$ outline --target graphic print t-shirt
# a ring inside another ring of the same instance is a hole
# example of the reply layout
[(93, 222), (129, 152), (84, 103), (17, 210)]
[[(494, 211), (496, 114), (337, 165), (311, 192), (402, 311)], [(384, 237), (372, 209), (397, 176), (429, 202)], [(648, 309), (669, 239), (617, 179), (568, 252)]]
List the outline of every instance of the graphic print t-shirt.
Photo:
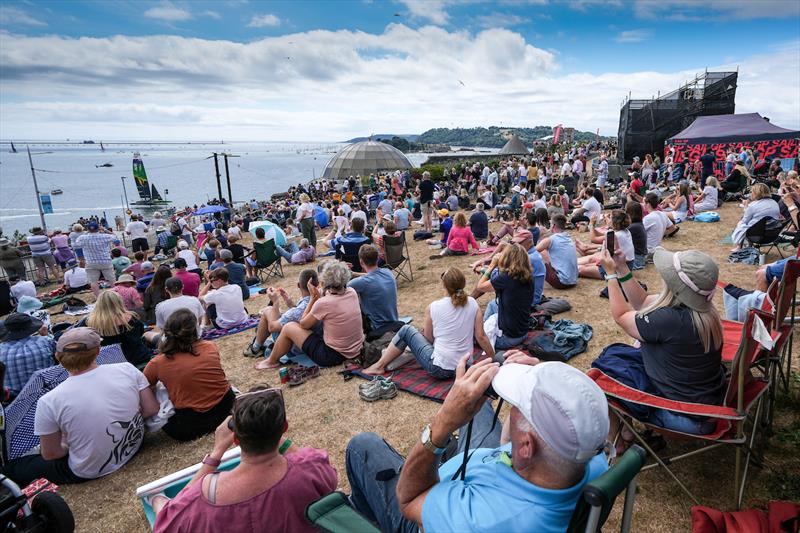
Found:
[(72, 376), (39, 399), (35, 415), (34, 432), (37, 436), (48, 435), (60, 431), (69, 450), (69, 468), (79, 477), (93, 479), (112, 473), (122, 467), (138, 450), (142, 443), (145, 431), (143, 418), (140, 412), (140, 391), (148, 387), (149, 383), (142, 373), (129, 363), (102, 365), (84, 374)]

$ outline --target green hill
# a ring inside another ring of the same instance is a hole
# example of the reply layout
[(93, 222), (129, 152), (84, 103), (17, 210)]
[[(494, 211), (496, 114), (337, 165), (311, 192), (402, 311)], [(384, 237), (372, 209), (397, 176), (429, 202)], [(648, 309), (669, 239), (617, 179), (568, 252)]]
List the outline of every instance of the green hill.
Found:
[[(529, 146), (534, 140), (553, 134), (553, 128), (549, 126), (537, 126), (533, 128), (520, 128), (492, 126), (488, 128), (481, 127), (471, 128), (435, 128), (422, 133), (415, 142), (429, 144), (445, 144), (459, 146), (500, 148), (507, 142), (507, 138), (502, 134), (509, 132), (516, 134), (524, 144)], [(575, 141), (587, 141), (595, 139), (595, 133), (575, 131)]]

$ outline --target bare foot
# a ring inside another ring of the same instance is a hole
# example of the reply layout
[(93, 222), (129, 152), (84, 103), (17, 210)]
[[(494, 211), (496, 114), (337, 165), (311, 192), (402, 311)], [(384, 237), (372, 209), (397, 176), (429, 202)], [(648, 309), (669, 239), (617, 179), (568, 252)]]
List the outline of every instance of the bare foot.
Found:
[(375, 366), (377, 365), (374, 365), (362, 370), (362, 373), (369, 375), (381, 375), (385, 373), (385, 369), (381, 367)]
[(255, 368), (259, 370), (266, 370), (275, 369), (279, 368), (280, 364), (278, 363), (271, 363), (268, 359), (264, 359), (256, 364)]

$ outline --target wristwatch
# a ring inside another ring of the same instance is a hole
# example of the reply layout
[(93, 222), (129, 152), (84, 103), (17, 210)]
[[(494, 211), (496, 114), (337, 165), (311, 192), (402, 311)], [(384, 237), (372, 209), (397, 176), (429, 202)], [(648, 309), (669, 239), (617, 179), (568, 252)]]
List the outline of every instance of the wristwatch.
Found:
[(424, 448), (435, 455), (439, 456), (443, 454), (445, 450), (451, 439), (449, 436), (443, 447), (438, 447), (431, 439), (431, 430), (430, 425), (426, 425), (422, 433), (421, 438), (421, 442)]
[(202, 464), (208, 465), (214, 467), (214, 468), (218, 467), (221, 463), (221, 460), (212, 458), (210, 454), (206, 454), (202, 461)]

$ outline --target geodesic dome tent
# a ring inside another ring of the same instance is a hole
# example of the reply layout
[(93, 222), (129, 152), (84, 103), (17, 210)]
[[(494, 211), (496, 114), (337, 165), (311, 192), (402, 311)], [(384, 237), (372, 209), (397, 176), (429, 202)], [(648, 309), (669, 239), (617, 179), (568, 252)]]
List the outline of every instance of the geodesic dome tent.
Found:
[(513, 135), (503, 147), (498, 154), (503, 155), (528, 155), (529, 151), (522, 142), (516, 135)]
[(345, 179), (351, 176), (359, 175), (364, 176), (381, 171), (406, 170), (413, 166), (407, 158), (401, 151), (386, 143), (374, 141), (364, 141), (349, 145), (333, 156), (324, 169), (321, 179)]

